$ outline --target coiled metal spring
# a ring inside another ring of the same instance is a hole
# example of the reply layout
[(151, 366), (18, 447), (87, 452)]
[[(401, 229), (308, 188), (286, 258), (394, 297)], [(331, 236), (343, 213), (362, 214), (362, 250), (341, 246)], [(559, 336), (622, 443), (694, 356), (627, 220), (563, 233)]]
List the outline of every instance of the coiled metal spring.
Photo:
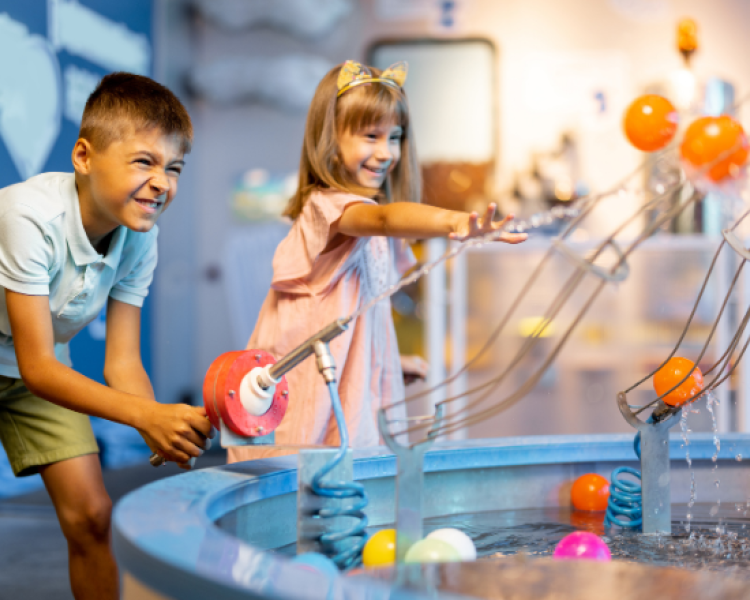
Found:
[(359, 483), (347, 481), (322, 481), (344, 458), (348, 449), (349, 437), (337, 388), (336, 381), (327, 384), (335, 417), (340, 434), (341, 446), (336, 455), (313, 476), (310, 487), (315, 494), (327, 498), (354, 499), (352, 504), (331, 508), (323, 508), (318, 511), (317, 516), (321, 518), (352, 517), (358, 521), (343, 531), (322, 534), (319, 540), (325, 554), (331, 558), (340, 569), (350, 569), (360, 564), (362, 551), (366, 541), (367, 516), (362, 512), (368, 503), (364, 487)]
[[(642, 500), (641, 471), (630, 467), (618, 467), (612, 473), (611, 477), (610, 494), (604, 522), (605, 526), (617, 525), (622, 528), (631, 529), (641, 528), (642, 522)], [(640, 461), (640, 432), (635, 436), (634, 445), (635, 453)], [(622, 477), (626, 473), (636, 477), (638, 482)]]

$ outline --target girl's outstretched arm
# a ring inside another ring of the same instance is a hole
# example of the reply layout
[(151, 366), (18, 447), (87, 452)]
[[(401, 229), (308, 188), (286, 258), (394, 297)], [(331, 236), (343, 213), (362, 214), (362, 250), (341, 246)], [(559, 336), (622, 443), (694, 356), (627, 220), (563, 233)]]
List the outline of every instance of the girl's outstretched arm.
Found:
[[(497, 208), (495, 204), (489, 204), (484, 217), (480, 220), (477, 213), (464, 213), (416, 203), (400, 202), (385, 205), (355, 204), (347, 207), (340, 218), (331, 228), (331, 240), (336, 233), (354, 237), (373, 236), (383, 236), (420, 239), (439, 237), (447, 237), (461, 241), (486, 234), (491, 231), (501, 229), (514, 217), (510, 216), (496, 222), (491, 221)], [(513, 244), (522, 242), (527, 238), (527, 234), (503, 233), (499, 240)]]

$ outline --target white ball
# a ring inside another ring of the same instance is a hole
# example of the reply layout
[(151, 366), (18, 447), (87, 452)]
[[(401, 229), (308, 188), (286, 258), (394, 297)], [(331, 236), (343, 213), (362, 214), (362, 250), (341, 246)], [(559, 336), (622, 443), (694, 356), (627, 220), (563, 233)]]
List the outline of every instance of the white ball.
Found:
[(460, 555), (462, 561), (474, 561), (477, 555), (475, 546), (470, 537), (460, 530), (453, 528), (446, 528), (433, 531), (427, 537), (427, 539), (438, 539), (447, 543), (454, 547)]

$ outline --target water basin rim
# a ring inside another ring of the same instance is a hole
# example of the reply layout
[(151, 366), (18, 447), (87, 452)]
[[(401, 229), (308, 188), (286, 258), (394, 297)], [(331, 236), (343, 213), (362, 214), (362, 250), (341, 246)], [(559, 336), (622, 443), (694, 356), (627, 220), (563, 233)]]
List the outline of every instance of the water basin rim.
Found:
[[(283, 572), (282, 581), (290, 577), (297, 582), (304, 580), (303, 569), (252, 546), (220, 530), (213, 522), (217, 514), (231, 510), (231, 501), (269, 498), (294, 491), (296, 487), (296, 457), (286, 457), (205, 469), (154, 482), (127, 495), (116, 506), (113, 517), (113, 531), (116, 552), (125, 570), (140, 574), (139, 578), (154, 583), (165, 580), (166, 590), (173, 590), (175, 577), (190, 581), (197, 577), (208, 578), (216, 585), (220, 584), (230, 599), (235, 593), (269, 593), (267, 577), (261, 583), (252, 577), (239, 583), (219, 567), (218, 559), (227, 552), (255, 562), (266, 570)], [(425, 457), (425, 472), (504, 466), (612, 462), (633, 460), (632, 434), (588, 436), (534, 436), (437, 443)], [(395, 476), (395, 457), (384, 448), (355, 452), (355, 479), (367, 479)], [(720, 459), (734, 459), (736, 454), (750, 455), (750, 436), (743, 434), (722, 434)], [(690, 439), (691, 455), (696, 459), (710, 459), (715, 450), (712, 434), (693, 434)], [(673, 435), (670, 440), (670, 449), (673, 459), (682, 458), (680, 437)], [(337, 578), (335, 585), (355, 585), (356, 579)]]

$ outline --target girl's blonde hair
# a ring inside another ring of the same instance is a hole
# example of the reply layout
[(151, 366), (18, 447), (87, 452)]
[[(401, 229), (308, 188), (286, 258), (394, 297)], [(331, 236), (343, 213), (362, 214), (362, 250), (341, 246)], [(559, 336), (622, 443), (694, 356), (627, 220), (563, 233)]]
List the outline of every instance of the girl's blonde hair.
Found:
[[(348, 90), (337, 98), (337, 80), (342, 64), (328, 72), (318, 85), (308, 112), (300, 161), (298, 189), (285, 208), (284, 215), (296, 219), (299, 215), (307, 198), (315, 188), (335, 188), (358, 195), (374, 198), (381, 202), (404, 201), (419, 202), (421, 192), (421, 185), (406, 96), (403, 91), (389, 85), (378, 83), (360, 85)], [(392, 119), (402, 128), (401, 158), (379, 191), (360, 186), (344, 167), (339, 150), (339, 135), (348, 132), (357, 133), (363, 129)], [(381, 70), (370, 67), (373, 77), (380, 76)]]

